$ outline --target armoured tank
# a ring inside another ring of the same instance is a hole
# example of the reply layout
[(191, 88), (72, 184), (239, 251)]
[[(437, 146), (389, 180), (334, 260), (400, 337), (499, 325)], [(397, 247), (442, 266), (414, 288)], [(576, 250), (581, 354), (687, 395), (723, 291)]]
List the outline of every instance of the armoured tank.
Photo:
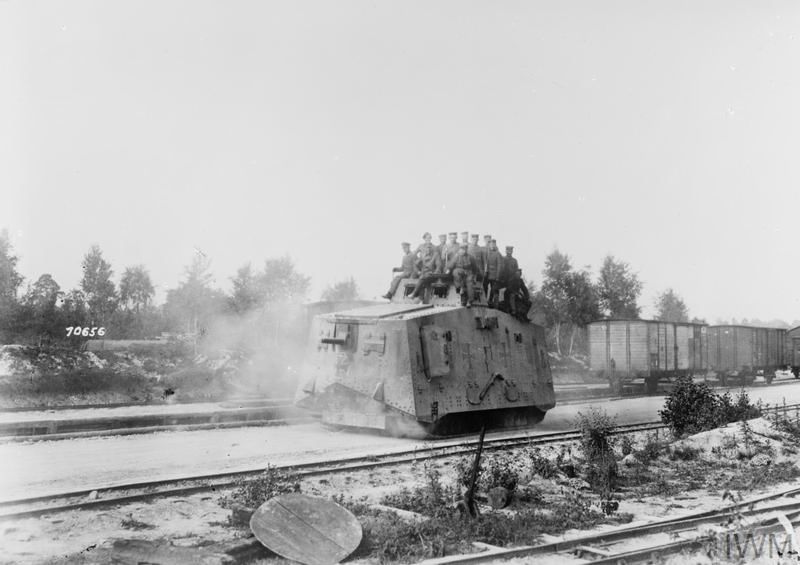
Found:
[(323, 423), (336, 426), (381, 430), (389, 434), (420, 437), (451, 435), (475, 431), (485, 424), (488, 429), (525, 427), (541, 421), (547, 410), (554, 407), (555, 399), (543, 328), (528, 321), (487, 305), (485, 294), (477, 284), (471, 308), (464, 306), (465, 297), (446, 276), (441, 276), (416, 300), (409, 299), (418, 279), (404, 279), (388, 303), (318, 315), (312, 322), (304, 379), (297, 392), (297, 405), (321, 412)]

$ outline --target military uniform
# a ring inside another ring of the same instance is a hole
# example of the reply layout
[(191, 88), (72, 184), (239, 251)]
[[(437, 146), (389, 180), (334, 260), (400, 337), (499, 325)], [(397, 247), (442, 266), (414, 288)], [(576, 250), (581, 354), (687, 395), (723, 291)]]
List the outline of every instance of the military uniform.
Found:
[(516, 271), (515, 275), (509, 281), (505, 293), (510, 313), (521, 320), (528, 321), (527, 314), (532, 305), (527, 287), (522, 279), (520, 271)]
[(502, 309), (506, 311), (511, 311), (511, 295), (519, 289), (521, 279), (518, 273), (519, 269), (517, 259), (512, 256), (513, 250), (513, 246), (507, 246), (506, 251), (507, 255), (503, 259), (503, 266), (499, 282), (499, 288), (505, 289), (502, 304)]
[(402, 243), (405, 253), (402, 260), (401, 266), (393, 268), (393, 272), (399, 272), (399, 274), (392, 279), (389, 290), (383, 297), (389, 299), (394, 295), (402, 279), (415, 277), (417, 272), (416, 265), (416, 257), (410, 250), (410, 243)]
[(418, 298), (424, 291), (434, 280), (440, 276), (441, 270), (441, 259), (432, 246), (424, 248), (422, 257), (416, 262), (419, 269), (419, 279), (415, 288), (409, 298)]
[(482, 279), (485, 271), (486, 263), (485, 253), (485, 249), (477, 244), (477, 241), (476, 241), (468, 245), (467, 252), (475, 261), (478, 267), (478, 279)]
[(430, 242), (431, 236), (430, 232), (424, 232), (423, 237), (424, 242), (417, 247), (413, 253), (415, 259), (422, 257), (424, 250), (428, 248), (433, 249), (436, 247)]
[(434, 246), (434, 251), (438, 254), (440, 258), (443, 256), (443, 252), (445, 247), (447, 243), (447, 236), (448, 235), (444, 234), (439, 235), (439, 240), (440, 240), (439, 244)]
[(499, 289), (499, 278), (502, 276), (504, 267), (504, 259), (500, 252), (495, 248), (486, 251), (486, 260), (484, 280), (487, 286), (487, 294), (490, 307), (495, 307)]
[(484, 237), (484, 245), (480, 247), (483, 257), (482, 284), (484, 293), (488, 299), (489, 294), (488, 287), (489, 283), (489, 279), (486, 275), (487, 257), (491, 242), (492, 236), (487, 233)]
[(466, 306), (470, 308), (474, 296), (473, 291), (473, 285), (475, 277), (478, 273), (478, 266), (474, 259), (466, 252), (467, 246), (461, 245), (465, 252), (462, 254), (457, 254), (448, 265), (448, 269), (452, 274), (456, 288), (461, 290), (462, 302), (466, 291)]
[(446, 243), (442, 249), (441, 255), (442, 265), (448, 265), (452, 259), (457, 253), (460, 247), (456, 240), (456, 233), (451, 231), (450, 236), (450, 240)]

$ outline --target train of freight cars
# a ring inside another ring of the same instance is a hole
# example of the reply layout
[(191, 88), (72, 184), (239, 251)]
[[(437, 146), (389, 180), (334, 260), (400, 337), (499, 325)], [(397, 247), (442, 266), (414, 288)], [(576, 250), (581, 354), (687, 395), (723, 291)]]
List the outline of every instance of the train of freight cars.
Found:
[(458, 434), (474, 431), (485, 425), (488, 429), (527, 426), (540, 421), (555, 404), (553, 382), (542, 327), (498, 309), (489, 307), (483, 289), (476, 285), (471, 307), (467, 307), (464, 292), (456, 289), (450, 277), (441, 276), (424, 291), (419, 301), (409, 298), (417, 283), (417, 279), (403, 279), (389, 302), (316, 315), (311, 322), (310, 349), (303, 371), (304, 380), (298, 390), (297, 404), (321, 412), (323, 422), (337, 426), (376, 429), (395, 435), (421, 436)]
[(642, 320), (605, 320), (590, 323), (588, 327), (589, 355), (590, 371), (609, 380), (612, 387), (619, 390), (628, 383), (643, 382), (648, 392), (655, 392), (659, 382), (683, 375), (715, 379), (721, 384), (749, 384), (760, 375), (770, 384), (778, 371), (790, 367), (796, 378), (800, 375), (800, 327), (789, 330), (775, 328), (738, 325), (713, 325)]

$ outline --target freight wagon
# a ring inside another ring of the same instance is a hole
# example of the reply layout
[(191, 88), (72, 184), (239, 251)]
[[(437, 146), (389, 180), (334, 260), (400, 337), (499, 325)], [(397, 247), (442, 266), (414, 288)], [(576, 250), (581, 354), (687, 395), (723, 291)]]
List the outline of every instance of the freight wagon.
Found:
[(709, 370), (717, 374), (723, 386), (733, 378), (743, 384), (751, 382), (761, 373), (769, 384), (774, 377), (776, 370), (782, 369), (786, 364), (784, 354), (786, 335), (786, 330), (778, 328), (753, 327), (737, 325), (719, 325), (708, 327), (708, 356)]
[(785, 361), (790, 367), (795, 378), (800, 378), (800, 326), (787, 330), (785, 347), (786, 357)]
[(703, 324), (669, 322), (646, 320), (605, 320), (589, 323), (588, 328), (590, 368), (595, 374), (609, 379), (612, 389), (619, 392), (624, 385), (639, 379), (643, 380), (649, 393), (656, 392), (659, 380), (684, 375), (705, 375), (708, 365), (707, 326)]

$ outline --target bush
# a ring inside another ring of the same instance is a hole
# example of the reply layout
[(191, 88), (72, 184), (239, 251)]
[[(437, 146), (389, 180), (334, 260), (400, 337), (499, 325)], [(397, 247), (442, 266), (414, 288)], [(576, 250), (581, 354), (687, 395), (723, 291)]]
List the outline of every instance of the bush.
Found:
[(720, 410), (720, 398), (712, 392), (708, 386), (703, 383), (695, 383), (691, 377), (683, 376), (678, 378), (675, 386), (665, 402), (664, 409), (659, 411), (662, 422), (669, 426), (675, 436), (680, 436), (684, 434), (691, 434), (717, 427)]
[(600, 493), (601, 497), (607, 498), (615, 488), (618, 475), (616, 461), (613, 450), (613, 440), (612, 433), (615, 426), (615, 421), (605, 413), (592, 407), (586, 414), (578, 412), (576, 426), (581, 432), (580, 444), (583, 456), (586, 462), (586, 479), (595, 491)]
[[(520, 477), (520, 464), (516, 458), (509, 454), (501, 453), (488, 455), (484, 453), (481, 459), (476, 480), (477, 489), (486, 492), (495, 487), (503, 487), (512, 493), (518, 485)], [(469, 486), (474, 460), (474, 455), (459, 458), (455, 466), (456, 479), (457, 483), (465, 487)]]
[(511, 493), (516, 489), (520, 479), (519, 464), (516, 458), (509, 454), (500, 453), (491, 455), (485, 462), (485, 471), (482, 477), (481, 484), (482, 489), (488, 491), (495, 487), (503, 487)]
[(719, 396), (718, 416), (719, 425), (754, 418), (760, 416), (760, 409), (758, 405), (753, 405), (750, 401), (747, 391), (743, 389), (737, 395), (735, 402), (729, 392), (725, 392), (723, 395)]
[(642, 463), (648, 463), (656, 459), (660, 456), (661, 452), (664, 447), (664, 444), (658, 440), (655, 434), (648, 434), (642, 447), (642, 448), (633, 452), (635, 457)]
[(691, 377), (686, 376), (677, 378), (676, 385), (666, 400), (664, 409), (659, 411), (662, 421), (670, 427), (674, 435), (680, 436), (685, 434), (689, 435), (721, 426), (733, 422), (760, 416), (760, 410), (758, 406), (752, 404), (746, 391), (740, 391), (736, 398), (735, 403), (729, 392), (722, 395), (714, 394), (705, 383), (694, 383)]
[(557, 475), (559, 470), (557, 464), (541, 454), (541, 448), (535, 448), (526, 451), (526, 454), (531, 466), (532, 473), (545, 479), (549, 479), (553, 478)]

